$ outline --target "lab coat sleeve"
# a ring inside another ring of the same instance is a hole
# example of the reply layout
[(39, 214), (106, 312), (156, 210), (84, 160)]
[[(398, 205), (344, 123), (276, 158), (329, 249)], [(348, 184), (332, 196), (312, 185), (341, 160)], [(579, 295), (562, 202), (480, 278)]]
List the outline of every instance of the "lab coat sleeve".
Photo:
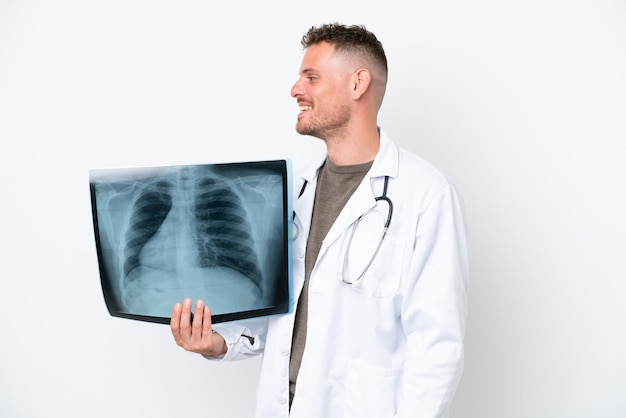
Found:
[(228, 323), (217, 324), (213, 326), (214, 331), (219, 333), (225, 340), (227, 347), (227, 351), (225, 355), (218, 357), (205, 356), (208, 360), (229, 361), (246, 359), (261, 354), (264, 348), (267, 329), (267, 318), (256, 318), (251, 320), (239, 321)]
[(467, 303), (466, 296), (469, 271), (468, 265), (467, 242), (463, 203), (460, 197), (452, 186), (446, 186), (426, 206), (418, 222), (409, 275), (405, 284), (401, 316), (402, 326), (407, 339), (407, 353), (402, 384), (402, 404), (397, 417), (441, 418), (448, 417), (450, 404), (461, 377), (464, 363), (464, 339), (467, 315)]

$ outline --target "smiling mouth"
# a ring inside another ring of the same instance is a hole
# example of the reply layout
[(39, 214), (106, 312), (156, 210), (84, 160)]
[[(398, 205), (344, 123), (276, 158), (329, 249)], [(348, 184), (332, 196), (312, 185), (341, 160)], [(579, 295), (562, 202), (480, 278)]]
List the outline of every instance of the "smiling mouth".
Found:
[(301, 106), (299, 107), (300, 111), (307, 111), (312, 109), (312, 106)]

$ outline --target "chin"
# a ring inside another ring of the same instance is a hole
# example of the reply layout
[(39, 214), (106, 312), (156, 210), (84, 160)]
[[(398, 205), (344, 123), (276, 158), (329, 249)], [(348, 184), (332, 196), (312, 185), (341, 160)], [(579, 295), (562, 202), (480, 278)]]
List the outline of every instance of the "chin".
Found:
[(307, 136), (311, 136), (315, 137), (320, 138), (319, 133), (315, 130), (305, 126), (296, 125), (296, 130), (299, 134)]

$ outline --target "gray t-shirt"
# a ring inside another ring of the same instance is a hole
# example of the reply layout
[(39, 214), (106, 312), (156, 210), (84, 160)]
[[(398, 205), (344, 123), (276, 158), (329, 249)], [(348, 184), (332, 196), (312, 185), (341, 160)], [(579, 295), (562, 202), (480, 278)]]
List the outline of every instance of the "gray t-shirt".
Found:
[(317, 259), (323, 240), (337, 217), (364, 177), (371, 167), (373, 162), (344, 166), (337, 166), (327, 159), (325, 163), (319, 170), (310, 230), (306, 248), (305, 263), (305, 278), (303, 288), (298, 301), (294, 325), (289, 375), (290, 383), (290, 404), (295, 393), (296, 381), (305, 346), (308, 310), (308, 289), (310, 274)]

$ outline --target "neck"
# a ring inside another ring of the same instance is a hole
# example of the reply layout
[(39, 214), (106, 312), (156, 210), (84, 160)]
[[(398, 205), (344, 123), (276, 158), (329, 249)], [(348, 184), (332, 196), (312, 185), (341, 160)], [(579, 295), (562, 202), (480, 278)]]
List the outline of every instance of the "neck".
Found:
[(380, 146), (380, 136), (377, 126), (366, 130), (352, 131), (356, 133), (347, 136), (333, 137), (325, 139), (327, 149), (328, 157), (335, 165), (352, 165), (364, 163), (372, 161), (377, 154)]

